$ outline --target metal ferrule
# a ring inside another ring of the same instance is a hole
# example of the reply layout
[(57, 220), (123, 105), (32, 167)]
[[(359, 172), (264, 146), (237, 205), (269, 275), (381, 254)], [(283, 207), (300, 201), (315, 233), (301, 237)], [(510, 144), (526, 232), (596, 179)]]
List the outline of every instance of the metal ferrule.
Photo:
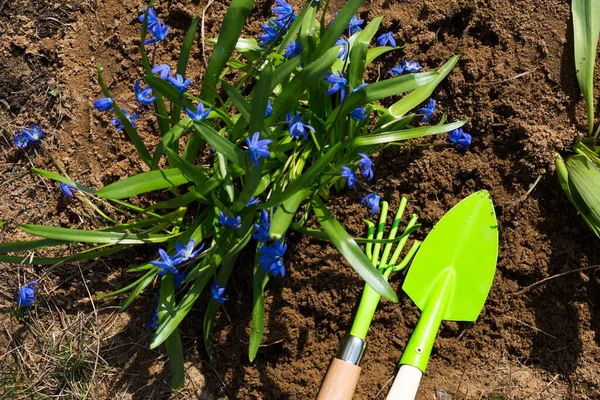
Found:
[(344, 340), (338, 352), (337, 357), (339, 359), (353, 364), (359, 366), (361, 361), (367, 345), (366, 341), (357, 337), (351, 335), (347, 335)]

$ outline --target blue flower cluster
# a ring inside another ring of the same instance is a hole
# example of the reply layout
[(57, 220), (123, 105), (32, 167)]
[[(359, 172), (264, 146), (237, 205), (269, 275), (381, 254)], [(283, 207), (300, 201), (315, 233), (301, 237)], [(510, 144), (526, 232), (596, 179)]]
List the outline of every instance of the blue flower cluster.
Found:
[(233, 229), (240, 229), (241, 227), (241, 216), (236, 216), (235, 218), (226, 216), (221, 210), (218, 218), (218, 222), (220, 226), (222, 226)]
[(285, 267), (283, 261), (283, 256), (287, 249), (287, 245), (281, 241), (271, 241), (269, 234), (270, 224), (270, 219), (269, 214), (266, 210), (262, 210), (259, 219), (258, 223), (254, 225), (256, 232), (252, 237), (260, 243), (259, 250), (261, 254), (259, 261), (264, 272), (266, 273), (270, 273), (274, 276), (278, 275), (284, 278), (285, 272)]
[(448, 138), (451, 143), (456, 144), (457, 149), (463, 151), (468, 150), (471, 144), (472, 140), (472, 136), (464, 131), (460, 128), (452, 131), (448, 133)]
[(176, 243), (176, 252), (172, 257), (162, 248), (158, 250), (161, 260), (159, 261), (151, 261), (151, 264), (159, 268), (158, 273), (160, 275), (164, 275), (168, 272), (171, 271), (176, 278), (180, 278), (182, 282), (181, 275), (183, 273), (178, 270), (177, 266), (180, 265), (197, 257), (199, 253), (204, 249), (204, 243), (195, 250), (195, 244), (194, 240), (190, 240), (185, 246), (179, 243)]
[(250, 137), (246, 138), (246, 142), (251, 156), (252, 161), (256, 167), (259, 165), (259, 158), (266, 158), (270, 157), (270, 153), (268, 145), (273, 141), (269, 139), (258, 140), (260, 139), (260, 132), (255, 132), (251, 139)]
[(64, 183), (60, 183), (60, 187), (61, 191), (66, 197), (73, 198), (74, 196), (74, 194), (77, 189), (74, 187)]
[(39, 127), (32, 124), (29, 128), (25, 128), (19, 133), (14, 136), (13, 141), (18, 148), (24, 149), (40, 141), (43, 135), (42, 125), (39, 125)]
[(220, 285), (218, 282), (214, 282), (211, 286), (210, 290), (212, 299), (216, 301), (217, 303), (222, 304), (224, 303), (229, 299), (225, 297), (224, 298), (225, 288), (220, 287)]
[(363, 204), (366, 202), (366, 205), (371, 208), (372, 215), (375, 215), (379, 209), (380, 201), (380, 196), (374, 193), (369, 193), (371, 194), (368, 194), (362, 198), (360, 203)]
[(291, 112), (288, 112), (286, 118), (287, 123), (290, 137), (291, 137), (297, 140), (302, 136), (305, 140), (308, 139), (308, 130), (315, 132), (314, 127), (304, 123), (300, 113), (296, 113), (293, 117)]
[[(259, 42), (259, 46), (265, 47), (275, 41), (279, 37), (283, 35), (296, 18), (293, 7), (284, 0), (275, 0), (277, 5), (271, 9), (275, 13), (275, 17), (268, 20), (262, 26), (264, 33), (258, 36)], [(295, 43), (289, 43), (293, 51), (291, 54), (289, 49), (286, 49), (286, 54), (290, 53), (286, 58), (300, 54), (301, 50), (301, 46), (297, 48)], [(291, 55), (294, 52), (298, 54)]]
[[(369, 180), (373, 180), (374, 174), (372, 169), (373, 167), (373, 162), (366, 153), (358, 153), (361, 158), (360, 158), (358, 167), (363, 177)], [(353, 189), (355, 185), (356, 180), (356, 176), (352, 169), (346, 166), (340, 166), (342, 171), (340, 175), (342, 177), (346, 180), (349, 189)]]
[[(156, 12), (152, 7), (148, 11), (147, 27), (148, 31), (152, 34), (153, 38), (147, 39), (144, 43), (145, 45), (152, 44), (156, 45), (160, 42), (164, 41), (167, 35), (168, 35), (169, 29), (167, 25), (162, 23), (157, 16)], [(137, 18), (142, 24), (144, 20), (144, 13)], [(146, 6), (143, 10), (146, 11)]]
[(18, 307), (28, 307), (32, 306), (35, 302), (35, 288), (34, 286), (38, 285), (38, 282), (34, 280), (29, 282), (20, 288), (19, 291), (17, 302)]
[(401, 75), (405, 72), (410, 73), (414, 73), (422, 71), (422, 66), (416, 61), (408, 61), (404, 59), (398, 64), (388, 72), (391, 75)]

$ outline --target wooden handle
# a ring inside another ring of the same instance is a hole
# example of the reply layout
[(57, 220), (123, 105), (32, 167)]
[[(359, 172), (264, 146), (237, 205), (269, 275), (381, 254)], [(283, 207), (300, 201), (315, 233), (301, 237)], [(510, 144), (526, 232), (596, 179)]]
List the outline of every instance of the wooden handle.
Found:
[(330, 365), (321, 387), (317, 400), (351, 400), (357, 384), (361, 369), (360, 367), (354, 364), (335, 358)]
[(419, 387), (422, 373), (419, 369), (411, 365), (402, 365), (398, 372), (391, 388), (385, 400), (414, 400)]

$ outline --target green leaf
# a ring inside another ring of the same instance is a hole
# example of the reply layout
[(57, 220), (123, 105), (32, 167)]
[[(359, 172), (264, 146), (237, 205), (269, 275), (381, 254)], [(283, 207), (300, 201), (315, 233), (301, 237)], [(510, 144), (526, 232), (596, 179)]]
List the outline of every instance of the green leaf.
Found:
[(377, 82), (369, 85), (349, 95), (342, 105), (338, 106), (328, 117), (326, 123), (328, 127), (336, 120), (342, 120), (353, 110), (358, 107), (377, 100), (413, 90), (430, 82), (439, 74), (436, 72), (423, 72), (425, 73), (409, 74)]
[(351, 19), (356, 13), (364, 0), (348, 0), (342, 10), (340, 10), (337, 16), (331, 25), (326, 29), (325, 33), (321, 39), (319, 46), (311, 56), (312, 61), (317, 60), (333, 48), (336, 50), (336, 55), (340, 50), (334, 47), (335, 43), (344, 32)]
[(232, 0), (223, 19), (218, 40), (205, 71), (203, 81), (201, 87), (201, 99), (213, 103), (216, 96), (217, 85), (221, 73), (237, 44), (246, 20), (250, 14), (255, 0)]
[(245, 167), (247, 165), (246, 160), (246, 153), (237, 147), (226, 138), (220, 134), (211, 127), (201, 122), (194, 123), (194, 128), (198, 134), (204, 138), (216, 151), (226, 157), (230, 161), (241, 167)]
[(594, 123), (593, 87), (594, 71), (596, 52), (600, 30), (600, 6), (596, 0), (572, 0), (572, 7), (574, 42), (575, 64), (578, 83), (586, 101), (588, 126), (588, 135), (592, 135)]
[(400, 46), (395, 48), (390, 46), (379, 46), (368, 50), (366, 57), (366, 65), (370, 65), (375, 59), (384, 54), (391, 51), (400, 50)]
[(405, 140), (427, 136), (448, 132), (461, 127), (468, 121), (463, 120), (452, 123), (439, 125), (425, 126), (415, 128), (405, 129), (397, 131), (386, 132), (378, 134), (372, 134), (359, 137), (354, 139), (351, 145), (354, 147), (370, 146)]
[[(113, 110), (121, 123), (124, 127), (125, 131), (135, 147), (141, 159), (149, 166), (153, 163), (149, 152), (136, 130), (128, 119), (127, 119), (114, 98), (113, 99)], [(109, 91), (102, 78), (103, 67), (99, 64), (97, 69), (98, 73), (98, 82), (106, 98), (113, 98)]]
[[(176, 73), (181, 75), (185, 79), (189, 58), (192, 46), (193, 46), (200, 17), (196, 16), (193, 21), (189, 28), (183, 41), (177, 66)], [(172, 126), (176, 125), (180, 120), (180, 108), (176, 105), (174, 105), (171, 114), (171, 122)], [(174, 147), (177, 148), (178, 146)]]
[(58, 246), (67, 242), (61, 240), (45, 239), (40, 240), (24, 241), (16, 242), (0, 243), (0, 253), (18, 252), (21, 251), (35, 250), (53, 246)]
[(95, 190), (86, 186), (80, 184), (57, 173), (37, 168), (32, 168), (32, 172), (33, 171), (44, 177), (73, 186), (82, 191), (92, 194), (96, 194)]
[(254, 266), (253, 281), (253, 300), (252, 319), (248, 353), (250, 362), (253, 362), (260, 346), (263, 337), (265, 324), (264, 317), (264, 289), (269, 279), (269, 277), (264, 274), (262, 267), (258, 261), (259, 257), (258, 245), (257, 247)]
[[(165, 341), (165, 345), (170, 363), (172, 376), (172, 390), (176, 390), (182, 386), (185, 378), (184, 359), (181, 342), (178, 330), (174, 329), (173, 331)], [(175, 311), (175, 303), (174, 282), (173, 273), (171, 272), (163, 276), (160, 286), (158, 313), (158, 318), (159, 322), (169, 318)]]
[(413, 91), (391, 106), (381, 118), (378, 124), (380, 126), (384, 126), (403, 117), (407, 113), (429, 98), (433, 92), (443, 79), (449, 74), (460, 58), (458, 55), (449, 59), (439, 70), (432, 80), (423, 85), (421, 85)]
[(151, 170), (155, 170), (158, 168), (158, 164), (167, 147), (170, 147), (173, 143), (177, 142), (180, 136), (188, 129), (192, 127), (193, 121), (186, 117), (183, 121), (177, 124), (170, 129), (164, 134), (162, 139), (157, 146), (153, 155)]
[(98, 196), (111, 199), (120, 199), (127, 198), (151, 191), (170, 188), (182, 185), (191, 181), (178, 169), (167, 169), (165, 170), (157, 170), (141, 173), (121, 180), (106, 186), (97, 192)]
[(323, 156), (319, 157), (315, 163), (305, 172), (298, 178), (293, 180), (284, 191), (275, 193), (267, 203), (260, 205), (260, 208), (267, 208), (275, 206), (299, 191), (310, 187), (315, 184), (317, 179), (321, 173), (329, 164), (334, 158), (340, 149), (341, 150), (346, 144), (344, 143), (337, 143), (329, 149)]
[(204, 171), (200, 168), (195, 167), (193, 164), (189, 163), (178, 155), (177, 153), (169, 148), (166, 149), (166, 150), (172, 160), (173, 164), (183, 173), (185, 177), (194, 182), (197, 186), (201, 186), (209, 180), (209, 178)]
[[(205, 348), (210, 360), (213, 360), (212, 349), (212, 339), (211, 341), (212, 330), (214, 326), (215, 319), (220, 306), (218, 302), (211, 298), (204, 317), (203, 324), (203, 335)], [(232, 257), (226, 258), (223, 263), (223, 265), (216, 280), (221, 288), (225, 288), (236, 261), (238, 253)]]
[(156, 267), (154, 269), (145, 275), (144, 276), (145, 278), (134, 288), (132, 292), (128, 297), (119, 310), (120, 312), (124, 311), (127, 307), (133, 303), (133, 302), (146, 287), (153, 281), (156, 274)]
[(597, 165), (584, 155), (572, 155), (567, 158), (566, 165), (568, 173), (569, 191), (573, 203), (591, 229), (600, 237), (600, 170)]
[(286, 85), (281, 93), (273, 103), (273, 113), (269, 120), (277, 122), (279, 117), (289, 111), (303, 95), (306, 89), (322, 81), (325, 74), (331, 69), (331, 65), (336, 61), (339, 53), (339, 48), (333, 47), (322, 56), (308, 65), (294, 77), (290, 83)]
[(350, 52), (349, 80), (350, 88), (355, 88), (363, 82), (364, 71), (367, 64), (366, 61), (367, 53), (370, 42), (376, 33), (384, 16), (380, 16), (371, 21), (365, 28), (357, 34)]
[(352, 267), (366, 282), (370, 286), (378, 293), (385, 298), (393, 302), (398, 302), (398, 298), (396, 294), (389, 284), (378, 271), (356, 243), (339, 222), (333, 216), (325, 206), (319, 197), (315, 196), (312, 201), (312, 205), (315, 213), (323, 229), (327, 234), (335, 246), (349, 263)]
[(150, 345), (150, 349), (154, 349), (164, 342), (177, 327), (190, 310), (202, 292), (207, 283), (213, 275), (216, 265), (210, 265), (209, 268), (205, 269), (197, 278), (189, 290), (180, 301), (172, 314), (166, 319), (160, 322), (158, 329), (157, 329)]
[(115, 291), (98, 296), (97, 295), (97, 300), (100, 300), (116, 296), (117, 295), (128, 291), (132, 289), (141, 284), (149, 278), (152, 278), (158, 274), (155, 269), (148, 272), (138, 279), (132, 283), (121, 288)]
[(136, 244), (153, 243), (160, 243), (165, 242), (179, 235), (142, 234), (126, 234), (118, 232), (111, 232), (96, 230), (82, 230), (39, 225), (27, 225), (21, 225), (21, 229), (25, 232), (33, 235), (51, 239), (63, 240), (69, 242), (92, 243)]
[(269, 234), (273, 240), (279, 240), (285, 233), (288, 229), (302, 201), (309, 197), (313, 190), (305, 189), (300, 190), (283, 201), (274, 214), (271, 220)]

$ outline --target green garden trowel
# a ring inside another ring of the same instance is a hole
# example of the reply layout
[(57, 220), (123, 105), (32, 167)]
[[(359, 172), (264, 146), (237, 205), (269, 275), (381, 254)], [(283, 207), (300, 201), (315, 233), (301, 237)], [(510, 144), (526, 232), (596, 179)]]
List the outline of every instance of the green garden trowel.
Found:
[(488, 192), (483, 190), (467, 197), (451, 209), (434, 227), (423, 242), (412, 263), (402, 288), (413, 301), (422, 311), (420, 318), (400, 360), (400, 368), (386, 400), (411, 400), (415, 398), (422, 374), (425, 372), (433, 345), (442, 320), (457, 321), (475, 321), (484, 305), (494, 277), (498, 248), (498, 228), (492, 201)]

